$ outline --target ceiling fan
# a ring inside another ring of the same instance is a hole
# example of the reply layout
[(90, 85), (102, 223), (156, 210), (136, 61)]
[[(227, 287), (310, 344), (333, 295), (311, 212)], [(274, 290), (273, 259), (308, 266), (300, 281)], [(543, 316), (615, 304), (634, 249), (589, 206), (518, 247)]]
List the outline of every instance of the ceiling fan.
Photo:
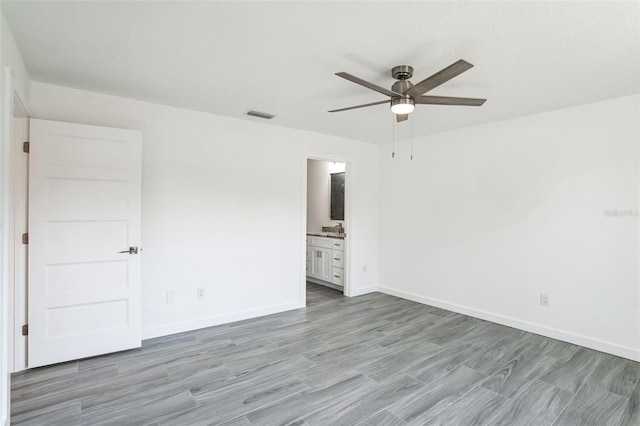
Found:
[(408, 65), (401, 65), (394, 67), (391, 71), (393, 78), (397, 80), (389, 90), (366, 81), (345, 72), (341, 72), (334, 74), (338, 76), (390, 97), (390, 99), (366, 104), (333, 110), (327, 112), (338, 112), (388, 103), (391, 103), (391, 111), (395, 114), (398, 122), (407, 120), (409, 114), (414, 110), (415, 104), (453, 105), (470, 106), (482, 106), (487, 99), (435, 96), (423, 95), (473, 67), (473, 65), (461, 59), (429, 77), (414, 85), (409, 80), (413, 74), (413, 67)]

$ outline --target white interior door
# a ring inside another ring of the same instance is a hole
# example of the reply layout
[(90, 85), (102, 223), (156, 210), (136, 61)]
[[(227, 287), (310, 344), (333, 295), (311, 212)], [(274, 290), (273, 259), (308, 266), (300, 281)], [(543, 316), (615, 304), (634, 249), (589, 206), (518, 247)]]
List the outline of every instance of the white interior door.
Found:
[(28, 362), (29, 368), (138, 347), (141, 343), (141, 305), (140, 254), (120, 253), (141, 245), (141, 133), (136, 131), (32, 119), (30, 123), (28, 308), (29, 312)]

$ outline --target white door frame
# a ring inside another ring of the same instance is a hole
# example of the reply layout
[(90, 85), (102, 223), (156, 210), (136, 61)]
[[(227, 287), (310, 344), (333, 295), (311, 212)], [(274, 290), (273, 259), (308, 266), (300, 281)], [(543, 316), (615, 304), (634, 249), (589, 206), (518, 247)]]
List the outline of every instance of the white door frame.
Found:
[(27, 337), (22, 335), (22, 325), (27, 324), (27, 259), (26, 246), (22, 244), (21, 237), (22, 233), (28, 232), (28, 221), (27, 217), (28, 207), (28, 154), (22, 151), (22, 143), (28, 141), (29, 125), (29, 115), (18, 95), (14, 93), (12, 123), (13, 125), (16, 119), (24, 119), (23, 129), (12, 128), (10, 144), (12, 144), (12, 169), (11, 221), (10, 225), (13, 232), (13, 255), (10, 261), (13, 265), (13, 282), (9, 284), (12, 291), (12, 297), (10, 301), (13, 305), (13, 320), (10, 324), (12, 328), (13, 340), (13, 347), (12, 362), (10, 366), (12, 372), (22, 371), (27, 368)]
[(350, 158), (339, 154), (308, 151), (302, 153), (301, 166), (302, 181), (301, 190), (301, 199), (300, 242), (301, 246), (300, 253), (301, 266), (300, 291), (300, 301), (302, 306), (306, 306), (306, 243), (307, 221), (307, 160), (315, 160), (345, 163), (345, 228), (347, 236), (344, 249), (345, 255), (345, 267), (346, 271), (343, 292), (345, 296), (352, 297), (353, 293), (351, 289), (351, 261), (350, 244), (352, 224), (351, 217), (351, 208), (352, 168), (352, 163)]
[(2, 236), (0, 246), (0, 425), (8, 425), (10, 416), (10, 374), (13, 370), (14, 346), (13, 323), (14, 325), (14, 287), (13, 276), (14, 266), (13, 261), (14, 239), (13, 232), (14, 228), (13, 215), (13, 169), (12, 160), (15, 147), (13, 143), (13, 118), (16, 111), (16, 106), (21, 106), (28, 117), (29, 110), (24, 107), (25, 103), (15, 86), (16, 76), (11, 66), (4, 66), (1, 76), (5, 90), (1, 102), (0, 128), (2, 132), (0, 136), (0, 150), (1, 154), (0, 175), (0, 232)]

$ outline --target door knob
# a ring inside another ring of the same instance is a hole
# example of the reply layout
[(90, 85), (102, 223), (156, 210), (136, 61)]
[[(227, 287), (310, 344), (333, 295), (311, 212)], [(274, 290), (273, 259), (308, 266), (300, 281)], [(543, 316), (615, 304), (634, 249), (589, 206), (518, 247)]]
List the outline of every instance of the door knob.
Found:
[(120, 253), (137, 254), (138, 254), (138, 247), (134, 246), (130, 246), (128, 250), (118, 252)]

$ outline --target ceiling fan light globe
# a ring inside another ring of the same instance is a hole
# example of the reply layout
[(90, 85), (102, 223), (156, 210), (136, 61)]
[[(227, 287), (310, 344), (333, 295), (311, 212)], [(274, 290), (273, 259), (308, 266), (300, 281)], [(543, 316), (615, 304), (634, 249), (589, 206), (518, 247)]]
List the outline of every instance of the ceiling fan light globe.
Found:
[(408, 114), (413, 111), (415, 107), (413, 99), (407, 98), (400, 98), (392, 100), (391, 105), (391, 111), (395, 114)]

